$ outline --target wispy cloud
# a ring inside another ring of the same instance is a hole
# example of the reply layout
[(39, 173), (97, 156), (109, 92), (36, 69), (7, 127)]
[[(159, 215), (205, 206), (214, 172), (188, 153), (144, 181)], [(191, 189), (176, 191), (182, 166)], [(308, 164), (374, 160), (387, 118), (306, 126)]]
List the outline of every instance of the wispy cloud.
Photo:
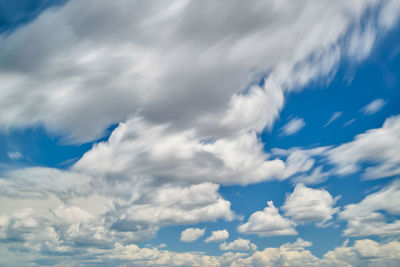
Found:
[(328, 121), (324, 126), (325, 127), (329, 125), (337, 119), (342, 115), (342, 112), (337, 112), (333, 113), (331, 117)]
[(7, 152), (8, 157), (12, 160), (17, 160), (23, 158), (23, 156), (20, 152), (16, 151), (14, 152)]
[(374, 100), (367, 105), (362, 108), (362, 112), (366, 115), (370, 115), (375, 113), (382, 109), (383, 107), (386, 103), (383, 99), (379, 98)]
[(296, 133), (302, 129), (306, 124), (304, 120), (301, 118), (294, 118), (291, 120), (281, 128), (281, 134), (286, 136), (295, 134)]

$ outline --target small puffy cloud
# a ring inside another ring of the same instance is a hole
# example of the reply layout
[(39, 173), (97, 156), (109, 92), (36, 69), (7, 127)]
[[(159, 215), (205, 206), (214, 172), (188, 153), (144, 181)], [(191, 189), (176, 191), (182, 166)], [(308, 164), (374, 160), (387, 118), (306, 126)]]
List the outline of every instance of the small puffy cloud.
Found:
[(381, 99), (376, 99), (369, 103), (369, 104), (362, 108), (362, 112), (367, 115), (370, 115), (375, 113), (382, 109), (382, 108), (386, 103), (383, 99), (379, 98)]
[(257, 248), (258, 247), (254, 244), (249, 241), (251, 240), (239, 238), (229, 243), (223, 242), (225, 243), (220, 244), (220, 249), (223, 250), (243, 251), (256, 250)]
[(222, 230), (212, 231), (211, 236), (208, 237), (205, 241), (206, 243), (211, 242), (220, 242), (225, 240), (229, 238), (229, 233), (226, 229)]
[(240, 233), (249, 234), (256, 234), (260, 236), (267, 236), (290, 235), (297, 235), (297, 231), (294, 229), (295, 223), (288, 219), (283, 217), (279, 213), (278, 208), (275, 207), (272, 201), (267, 201), (267, 207), (262, 211), (253, 212), (246, 223), (239, 225), (238, 230)]
[(192, 242), (198, 239), (205, 234), (205, 229), (195, 228), (188, 228), (181, 232), (180, 241), (185, 242)]
[(20, 152), (16, 151), (12, 152), (7, 152), (8, 157), (12, 160), (17, 160), (23, 158), (23, 156)]
[(336, 120), (342, 115), (342, 112), (334, 112), (328, 121), (324, 126), (325, 127), (329, 125)]
[(334, 199), (329, 192), (323, 189), (313, 189), (306, 186), (302, 184), (297, 184), (292, 194), (287, 195), (285, 202), (282, 208), (286, 216), (290, 217), (295, 223), (301, 224), (311, 222), (317, 222), (319, 226), (323, 226), (327, 221), (331, 220), (334, 214), (338, 212), (338, 208), (333, 207), (335, 204), (337, 199)]
[(302, 129), (306, 124), (304, 120), (301, 118), (293, 118), (286, 124), (281, 128), (281, 133), (286, 136), (295, 134), (296, 133)]
[(363, 200), (356, 204), (350, 204), (344, 207), (343, 211), (339, 213), (339, 218), (347, 221), (347, 227), (344, 231), (343, 234), (347, 236), (370, 236), (374, 235), (381, 236), (400, 235), (400, 220), (398, 219), (391, 220), (387, 217), (400, 215), (400, 182), (396, 180), (396, 181), (378, 191), (379, 192), (372, 193), (366, 196)]

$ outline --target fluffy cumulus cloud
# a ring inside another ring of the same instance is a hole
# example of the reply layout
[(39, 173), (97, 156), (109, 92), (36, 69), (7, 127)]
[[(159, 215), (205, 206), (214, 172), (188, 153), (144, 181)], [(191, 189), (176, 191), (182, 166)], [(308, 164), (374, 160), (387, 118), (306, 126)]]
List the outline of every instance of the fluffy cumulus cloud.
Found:
[(188, 228), (181, 232), (180, 240), (183, 242), (191, 242), (195, 241), (205, 234), (205, 229), (195, 228)]
[(256, 250), (257, 248), (258, 247), (254, 244), (249, 241), (251, 240), (239, 238), (229, 243), (225, 242), (221, 244), (220, 245), (220, 249), (223, 250), (243, 251)]
[(396, 236), (400, 235), (400, 220), (395, 217), (397, 219), (390, 219), (391, 216), (400, 216), (400, 181), (397, 180), (375, 193), (368, 194), (363, 200), (356, 204), (350, 204), (344, 207), (344, 210), (339, 215), (340, 218), (347, 221), (347, 227), (344, 231), (343, 234), (347, 236), (388, 236), (392, 235)]
[(334, 206), (337, 199), (334, 199), (329, 192), (323, 189), (314, 189), (306, 187), (302, 184), (297, 184), (293, 192), (287, 196), (284, 204), (282, 208), (286, 216), (290, 217), (294, 221), (299, 224), (311, 222), (317, 222), (319, 226), (323, 226), (327, 222), (332, 219), (334, 214), (338, 212), (338, 208), (335, 208)]
[(323, 266), (332, 266), (359, 267), (366, 266), (370, 267), (375, 266), (387, 266), (394, 267), (399, 265), (400, 261), (399, 254), (400, 256), (400, 242), (396, 241), (385, 243), (381, 243), (368, 239), (356, 240), (353, 246), (347, 246), (346, 241), (343, 246), (335, 248), (335, 249), (325, 254), (322, 262)]
[(294, 229), (295, 223), (287, 218), (282, 217), (279, 212), (278, 208), (275, 207), (272, 201), (268, 201), (267, 206), (264, 210), (255, 212), (251, 214), (247, 222), (243, 224), (239, 225), (238, 230), (240, 233), (249, 234), (256, 234), (260, 236), (266, 236), (289, 235), (297, 235), (297, 231)]
[(229, 233), (225, 228), (224, 230), (220, 230), (212, 231), (211, 236), (208, 237), (205, 241), (206, 243), (211, 242), (220, 242), (225, 240), (229, 238)]
[(263, 150), (263, 144), (259, 141), (255, 132), (214, 140), (202, 140), (195, 138), (195, 130), (189, 130), (177, 132), (168, 125), (151, 125), (140, 119), (133, 119), (119, 125), (113, 132), (108, 141), (97, 144), (76, 163), (73, 169), (100, 175), (134, 177), (141, 177), (154, 179), (196, 182), (209, 181), (224, 184), (245, 184), (274, 179), (280, 176), (285, 167), (284, 161), (277, 159), (270, 160)]

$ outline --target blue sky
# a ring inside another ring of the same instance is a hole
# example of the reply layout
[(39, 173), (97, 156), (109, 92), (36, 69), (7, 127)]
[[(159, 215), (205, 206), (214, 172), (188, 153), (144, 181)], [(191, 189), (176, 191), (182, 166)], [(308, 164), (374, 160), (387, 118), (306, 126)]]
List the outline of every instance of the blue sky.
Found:
[(39, 265), (88, 266), (398, 266), (400, 262), (400, 156), (400, 79), (400, 6), (398, 1), (299, 1), (295, 3), (267, 1), (245, 3), (238, 1), (203, 1), (149, 2), (147, 1), (3, 1), (0, 7), (0, 266), (35, 266)]

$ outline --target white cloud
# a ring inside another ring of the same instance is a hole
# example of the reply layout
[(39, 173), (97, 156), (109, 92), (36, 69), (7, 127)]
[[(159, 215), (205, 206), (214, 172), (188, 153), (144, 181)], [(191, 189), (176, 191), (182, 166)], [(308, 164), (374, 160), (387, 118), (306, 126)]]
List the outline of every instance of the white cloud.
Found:
[(229, 243), (223, 242), (225, 243), (220, 244), (220, 249), (223, 250), (243, 251), (256, 250), (257, 248), (258, 247), (254, 244), (249, 241), (251, 240), (239, 238)]
[(368, 239), (361, 240), (356, 240), (353, 246), (348, 246), (344, 245), (326, 253), (320, 266), (332, 266), (355, 267), (364, 267), (383, 266), (394, 267), (399, 265), (400, 261), (400, 242), (396, 241), (385, 243), (381, 243)]
[[(294, 155), (287, 164), (266, 154), (257, 134), (266, 127), (272, 126), (284, 104), (286, 92), (301, 89), (310, 82), (332, 77), (343, 55), (350, 56), (349, 61), (359, 60), (360, 56), (350, 52), (368, 41), (361, 49), (364, 58), (374, 45), (376, 32), (383, 26), (387, 31), (393, 24), (399, 10), (393, 2), (363, 1), (358, 2), (338, 1), (297, 1), (293, 3), (266, 1), (248, 3), (180, 1), (175, 4), (149, 1), (139, 5), (135, 2), (119, 1), (92, 1), (74, 0), (56, 9), (47, 10), (31, 22), (0, 36), (0, 129), (5, 130), (43, 125), (50, 133), (61, 135), (66, 141), (79, 143), (99, 138), (110, 124), (125, 121), (116, 128), (107, 142), (96, 144), (72, 169), (63, 171), (49, 168), (30, 168), (8, 171), (0, 181), (1, 200), (14, 205), (2, 205), (1, 234), (5, 241), (15, 240), (16, 254), (25, 250), (29, 260), (54, 259), (51, 255), (59, 255), (59, 261), (69, 261), (72, 255), (83, 255), (75, 259), (87, 265), (88, 258), (135, 260), (148, 265), (218, 265), (221, 258), (188, 253), (161, 252), (157, 249), (143, 249), (126, 243), (151, 237), (163, 225), (184, 224), (235, 218), (229, 203), (218, 192), (219, 184), (246, 184), (289, 177), (297, 172), (307, 172), (315, 165), (312, 159)], [(246, 233), (255, 233), (263, 236), (296, 234), (293, 222), (281, 216), (272, 203), (262, 211), (256, 212), (239, 229)], [(360, 29), (358, 25), (366, 11), (378, 6), (379, 17), (366, 16), (376, 28)], [(265, 78), (264, 86), (255, 86), (261, 78)], [(225, 254), (237, 260), (240, 254)], [(32, 205), (30, 210), (22, 209)]]
[(229, 232), (227, 230), (223, 229), (224, 230), (220, 230), (212, 231), (211, 236), (208, 237), (205, 241), (206, 243), (211, 242), (220, 242), (225, 240), (229, 238)]
[(302, 129), (305, 125), (305, 123), (303, 119), (301, 118), (292, 118), (288, 123), (284, 125), (281, 129), (282, 134), (288, 136), (288, 135), (292, 135), (296, 133)]
[(295, 223), (286, 218), (282, 217), (279, 213), (278, 209), (274, 205), (272, 201), (267, 201), (267, 207), (262, 211), (253, 212), (246, 223), (239, 225), (238, 230), (240, 233), (249, 234), (256, 234), (260, 236), (266, 236), (289, 235), (297, 235), (297, 231), (294, 229)]
[(342, 112), (334, 112), (328, 121), (324, 126), (325, 127), (329, 125), (336, 120), (342, 115)]
[(370, 115), (375, 113), (382, 109), (382, 107), (386, 104), (384, 100), (382, 99), (376, 99), (374, 100), (364, 107), (362, 109), (363, 113), (367, 115)]
[(373, 179), (382, 178), (395, 175), (400, 174), (400, 154), (397, 152), (400, 151), (400, 116), (394, 116), (386, 119), (382, 127), (380, 128), (369, 130), (362, 134), (357, 135), (352, 141), (326, 151), (325, 154), (330, 163), (335, 165), (335, 172), (340, 175), (346, 175), (361, 170), (361, 163), (373, 163), (374, 165), (364, 168), (363, 177), (367, 179)]
[[(371, 129), (361, 134), (356, 135), (352, 141), (337, 146), (323, 147), (319, 147), (312, 149), (308, 149), (294, 148), (286, 150), (280, 149), (273, 149), (272, 154), (279, 156), (287, 156), (287, 167), (283, 173), (285, 177), (289, 177), (294, 176), (294, 180), (298, 182), (311, 183), (317, 183), (331, 175), (338, 175), (342, 176), (362, 171), (361, 175), (363, 179), (377, 179), (394, 176), (400, 174), (400, 157), (398, 151), (400, 151), (400, 115), (396, 115), (388, 118), (384, 122), (382, 128)], [(291, 155), (297, 155), (292, 159), (293, 163), (289, 164)], [(327, 170), (322, 171), (321, 165), (325, 166)], [(312, 173), (305, 173), (310, 170)]]
[[(68, 1), (63, 7), (45, 11), (33, 21), (18, 28), (9, 34), (1, 36), (0, 60), (2, 92), (0, 100), (1, 114), (0, 124), (2, 129), (43, 124), (47, 130), (66, 136), (69, 141), (82, 142), (99, 137), (109, 125), (139, 114), (147, 120), (156, 123), (170, 123), (179, 128), (199, 128), (197, 132), (211, 137), (251, 128), (258, 131), (266, 126), (271, 126), (283, 105), (283, 91), (301, 88), (310, 81), (329, 76), (334, 72), (342, 55), (347, 55), (351, 61), (367, 56), (374, 44), (377, 33), (383, 28), (388, 31), (393, 25), (399, 11), (398, 6), (390, 1), (381, 2), (373, 0), (351, 3), (344, 1), (318, 1), (314, 3), (302, 2), (277, 4), (272, 1), (247, 3), (245, 9), (242, 2), (217, 3), (180, 1), (175, 4), (150, 2), (142, 4), (113, 1), (96, 1), (96, 9), (91, 1)], [(369, 27), (362, 28), (359, 24), (366, 10), (380, 5), (377, 11), (390, 14), (389, 18), (366, 16)], [(257, 83), (264, 73), (270, 73), (263, 88), (251, 89), (248, 95), (237, 93)], [(240, 109), (242, 115), (235, 116)], [(221, 18), (221, 9), (225, 15)], [(109, 19), (104, 19), (104, 12)]]
[(17, 160), (23, 158), (23, 156), (20, 152), (16, 151), (12, 152), (7, 152), (8, 157), (12, 160)]
[(374, 193), (367, 195), (363, 200), (356, 204), (350, 204), (344, 207), (344, 210), (339, 214), (339, 218), (347, 221), (347, 227), (344, 231), (343, 234), (347, 236), (369, 236), (376, 235), (381, 236), (400, 235), (400, 220), (396, 219), (390, 221), (385, 214), (395, 216), (400, 215), (400, 182), (396, 180), (389, 185)]
[(315, 189), (309, 188), (301, 184), (297, 184), (292, 194), (287, 195), (285, 202), (282, 208), (286, 216), (290, 217), (293, 221), (299, 224), (307, 223), (312, 222), (317, 222), (319, 226), (324, 226), (328, 221), (332, 219), (334, 214), (338, 212), (338, 208), (334, 208), (337, 199), (334, 199), (329, 192), (323, 189)]
[(185, 242), (191, 242), (195, 241), (205, 234), (205, 229), (195, 228), (188, 228), (181, 232), (180, 241)]
[(223, 138), (206, 142), (195, 137), (195, 130), (175, 131), (167, 125), (152, 125), (140, 119), (133, 119), (119, 125), (113, 132), (108, 141), (97, 144), (78, 161), (72, 168), (81, 171), (90, 172), (96, 175), (100, 175), (155, 178), (165, 180), (174, 180), (192, 182), (200, 182), (209, 181), (224, 184), (245, 184), (274, 179), (280, 176), (285, 167), (284, 161), (277, 159), (269, 160), (263, 149), (263, 145), (258, 138), (256, 132), (251, 132), (228, 138)]

